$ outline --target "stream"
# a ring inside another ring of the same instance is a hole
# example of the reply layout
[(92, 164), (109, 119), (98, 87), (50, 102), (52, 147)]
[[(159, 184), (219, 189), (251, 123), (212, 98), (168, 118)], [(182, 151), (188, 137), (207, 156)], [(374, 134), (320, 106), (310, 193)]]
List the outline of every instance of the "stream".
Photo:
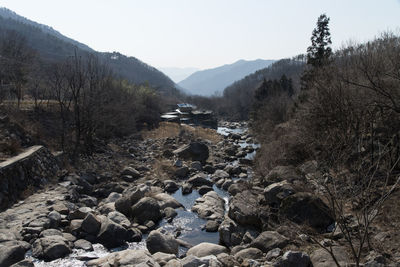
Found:
[[(159, 222), (158, 226), (182, 240), (194, 246), (202, 242), (219, 243), (219, 232), (205, 232), (204, 226), (207, 220), (198, 217), (197, 213), (192, 212), (191, 209), (197, 199), (201, 197), (198, 191), (193, 189), (192, 193), (183, 195), (181, 187), (177, 191), (171, 194), (175, 199), (183, 205), (185, 209), (177, 209), (177, 215), (170, 223), (163, 219)], [(145, 249), (147, 234), (143, 234), (143, 239), (139, 242), (129, 242), (124, 246), (109, 250), (100, 244), (93, 244), (93, 251), (88, 252), (80, 249), (73, 249), (71, 254), (64, 258), (55, 260), (50, 262), (41, 261), (32, 257), (30, 251), (25, 255), (34, 262), (35, 266), (44, 267), (56, 267), (60, 266), (77, 267), (86, 266), (85, 262), (96, 258), (103, 257), (112, 252), (128, 249)], [(217, 132), (222, 135), (237, 134), (241, 135), (246, 132), (246, 128), (239, 128), (218, 127)], [(237, 140), (235, 143), (241, 147), (253, 147), (254, 151), (247, 154), (244, 158), (253, 160), (259, 145), (252, 143), (248, 143), (244, 140)], [(229, 212), (228, 211), (230, 196), (228, 192), (219, 188), (214, 183), (213, 189), (219, 196), (225, 200), (225, 213)], [(179, 256), (186, 254), (187, 248), (179, 246)], [(242, 179), (251, 179), (252, 175), (251, 168), (247, 172), (248, 178)], [(238, 165), (238, 160), (236, 160), (228, 163), (234, 165)], [(240, 179), (239, 177), (233, 177), (234, 181)]]

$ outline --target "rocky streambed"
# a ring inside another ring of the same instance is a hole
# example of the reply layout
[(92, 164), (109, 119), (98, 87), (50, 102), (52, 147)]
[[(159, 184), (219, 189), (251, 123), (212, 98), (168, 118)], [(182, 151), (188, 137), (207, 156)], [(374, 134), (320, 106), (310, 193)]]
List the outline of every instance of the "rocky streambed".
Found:
[[(25, 258), (18, 266), (97, 266), (112, 261), (120, 266), (133, 249), (139, 258), (148, 258), (150, 262), (163, 263), (165, 255), (154, 257), (155, 253), (167, 253), (171, 259), (176, 259), (178, 265), (190, 255), (194, 256), (187, 262), (218, 262), (215, 251), (229, 252), (222, 244), (218, 230), (228, 213), (231, 195), (242, 190), (252, 175), (250, 164), (257, 146), (248, 134), (245, 124), (225, 124), (217, 130), (224, 138), (215, 146), (202, 139), (179, 147), (173, 139), (164, 140), (163, 148), (158, 151), (156, 143), (148, 147), (144, 140), (141, 145), (146, 149), (130, 148), (142, 162), (152, 158), (155, 152), (161, 152), (163, 157), (173, 160), (174, 174), (171, 179), (162, 181), (141, 179), (144, 172), (152, 172), (144, 165), (123, 167), (120, 176), (124, 182), (120, 185), (113, 183), (107, 189), (107, 175), (66, 173), (60, 177), (60, 182), (32, 195), (1, 214), (0, 225), (0, 249), (9, 246), (9, 251), (2, 251), (0, 261), (2, 265)], [(191, 253), (199, 247), (201, 252)], [(207, 161), (211, 155), (213, 162)], [(143, 266), (153, 266), (153, 263)], [(200, 256), (210, 257), (204, 259)]]

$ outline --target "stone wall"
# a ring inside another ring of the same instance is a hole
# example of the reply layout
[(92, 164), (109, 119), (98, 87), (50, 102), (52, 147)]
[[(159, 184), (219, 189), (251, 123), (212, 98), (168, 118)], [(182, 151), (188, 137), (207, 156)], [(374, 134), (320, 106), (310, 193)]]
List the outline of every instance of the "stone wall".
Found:
[(4, 210), (20, 199), (22, 192), (29, 188), (33, 189), (45, 184), (50, 180), (54, 178), (57, 172), (60, 168), (58, 162), (48, 149), (42, 146), (32, 146), (22, 153), (1, 163), (0, 161), (0, 211)]

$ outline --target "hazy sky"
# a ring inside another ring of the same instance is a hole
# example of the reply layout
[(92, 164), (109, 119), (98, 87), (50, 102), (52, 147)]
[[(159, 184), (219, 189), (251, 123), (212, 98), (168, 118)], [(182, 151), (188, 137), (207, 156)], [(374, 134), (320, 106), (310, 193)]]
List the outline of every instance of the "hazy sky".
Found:
[(117, 51), (130, 56), (134, 56), (147, 63), (157, 67), (187, 67), (208, 68), (234, 62), (239, 59), (276, 59), (293, 56), (305, 52), (318, 16), (325, 12), (331, 19), (330, 25), (333, 43), (333, 47), (338, 47), (350, 40), (357, 41), (366, 41), (387, 30), (400, 32), (400, 0), (226, 0), (64, 0), (0, 0), (0, 6), (4, 6), (29, 19), (51, 26), (65, 35), (86, 44), (98, 51)]

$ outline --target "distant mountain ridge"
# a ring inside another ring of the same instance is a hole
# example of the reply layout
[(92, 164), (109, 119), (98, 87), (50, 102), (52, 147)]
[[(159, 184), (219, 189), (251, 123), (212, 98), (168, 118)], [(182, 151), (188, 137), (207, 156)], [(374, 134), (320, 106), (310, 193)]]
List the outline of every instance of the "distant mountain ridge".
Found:
[(98, 56), (100, 60), (109, 65), (110, 67), (117, 76), (136, 84), (142, 84), (147, 83), (158, 91), (166, 95), (175, 95), (179, 94), (173, 81), (160, 71), (134, 57), (128, 57), (117, 52), (107, 53), (97, 52), (86, 45), (67, 37), (50, 27), (42, 24), (37, 23), (21, 16), (6, 8), (0, 8), (0, 39), (8, 31), (15, 31), (22, 35), (26, 40), (28, 45), (38, 52), (44, 64), (50, 64), (62, 60), (76, 52), (79, 54), (92, 53)]
[(192, 94), (197, 95), (209, 96), (216, 93), (218, 94), (222, 93), (225, 88), (235, 82), (256, 71), (267, 67), (271, 65), (276, 60), (266, 60), (258, 59), (252, 61), (240, 60), (234, 63), (221, 66), (216, 68), (199, 71), (194, 73), (184, 80), (177, 84)]
[(160, 67), (162, 68), (157, 68), (169, 77), (176, 83), (178, 83), (183, 80), (195, 72), (200, 70), (198, 68), (186, 67), (188, 68), (170, 67)]

